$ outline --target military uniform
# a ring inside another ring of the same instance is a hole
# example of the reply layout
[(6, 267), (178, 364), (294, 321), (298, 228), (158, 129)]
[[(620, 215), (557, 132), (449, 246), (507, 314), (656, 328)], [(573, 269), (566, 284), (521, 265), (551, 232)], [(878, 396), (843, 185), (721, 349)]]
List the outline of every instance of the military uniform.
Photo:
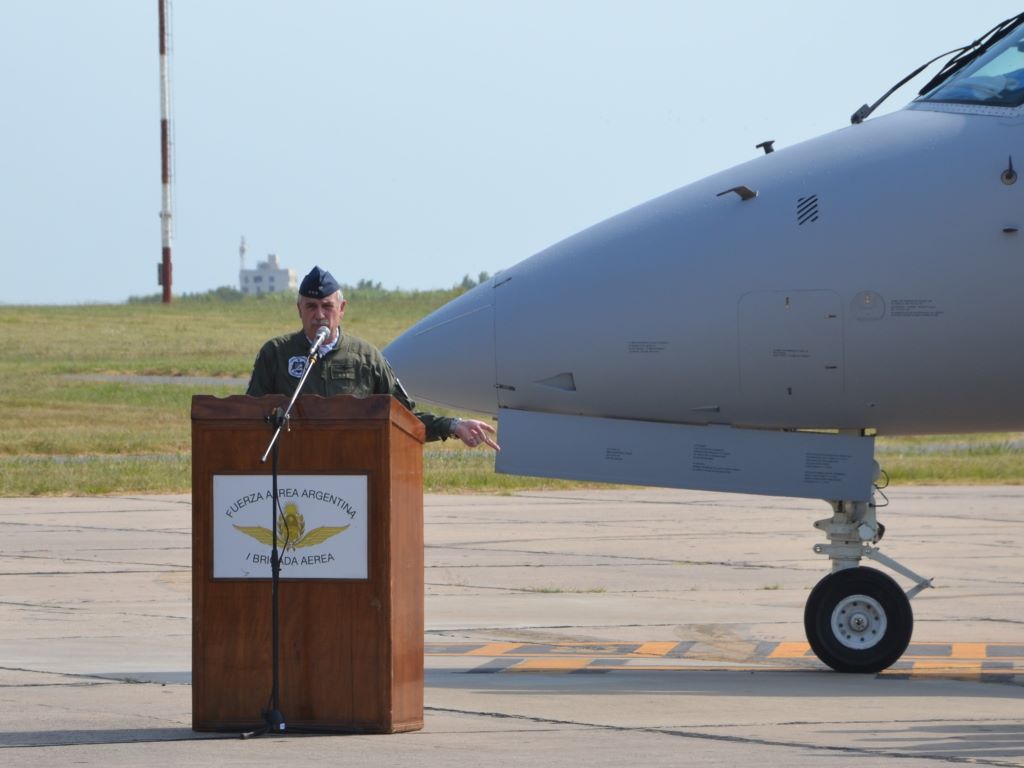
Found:
[[(363, 397), (379, 394), (389, 394), (395, 397), (418, 417), (426, 428), (426, 441), (444, 440), (451, 436), (454, 419), (414, 411), (414, 406), (380, 351), (368, 342), (339, 330), (339, 339), (336, 345), (316, 362), (303, 387), (302, 393), (325, 396), (348, 395)], [(304, 332), (300, 331), (272, 339), (264, 344), (256, 358), (247, 391), (247, 395), (260, 396), (270, 394), (292, 395), (304, 372), (311, 344)]]

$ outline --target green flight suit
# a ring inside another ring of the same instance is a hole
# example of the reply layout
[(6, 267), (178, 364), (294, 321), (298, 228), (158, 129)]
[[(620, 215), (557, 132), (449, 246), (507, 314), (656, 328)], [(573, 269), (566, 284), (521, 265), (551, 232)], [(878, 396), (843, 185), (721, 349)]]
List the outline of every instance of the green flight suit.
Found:
[[(416, 415), (425, 426), (427, 441), (444, 440), (451, 436), (452, 419), (414, 410), (414, 406), (380, 351), (368, 342), (342, 332), (338, 345), (316, 362), (302, 390), (303, 394), (312, 394), (324, 396), (351, 395), (362, 397), (379, 394), (391, 394)], [(272, 339), (264, 344), (256, 358), (247, 391), (247, 395), (258, 396), (270, 394), (292, 395), (303, 374), (311, 343), (302, 330)]]

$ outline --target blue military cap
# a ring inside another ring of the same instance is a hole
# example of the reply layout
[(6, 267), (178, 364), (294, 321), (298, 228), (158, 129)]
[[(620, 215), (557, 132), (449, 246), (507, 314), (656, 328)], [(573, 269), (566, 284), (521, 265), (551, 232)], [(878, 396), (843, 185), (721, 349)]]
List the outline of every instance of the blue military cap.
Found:
[(306, 297), (321, 299), (327, 298), (340, 290), (341, 286), (329, 272), (315, 266), (303, 279), (299, 288), (299, 294)]

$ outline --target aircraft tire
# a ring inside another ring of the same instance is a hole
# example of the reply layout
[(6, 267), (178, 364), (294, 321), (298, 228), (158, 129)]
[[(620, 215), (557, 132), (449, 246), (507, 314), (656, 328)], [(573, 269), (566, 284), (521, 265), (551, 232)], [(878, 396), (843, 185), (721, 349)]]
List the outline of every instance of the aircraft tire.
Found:
[(913, 614), (908, 597), (894, 580), (880, 571), (864, 567), (854, 567), (832, 573), (822, 579), (813, 589), (805, 606), (804, 623), (806, 635), (812, 649), (821, 661), (838, 672), (861, 673), (876, 673), (889, 667), (904, 653), (909, 644), (913, 628)]

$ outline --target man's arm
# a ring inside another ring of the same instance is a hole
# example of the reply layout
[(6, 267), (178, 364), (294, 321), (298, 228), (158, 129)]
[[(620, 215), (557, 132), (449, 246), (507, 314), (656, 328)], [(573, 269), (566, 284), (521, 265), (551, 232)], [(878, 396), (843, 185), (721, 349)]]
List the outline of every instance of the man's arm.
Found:
[(390, 384), (390, 394), (397, 399), (423, 423), (426, 429), (426, 442), (445, 440), (452, 436), (452, 427), (455, 419), (440, 416), (415, 409), (415, 404), (408, 395), (404, 388), (388, 366), (386, 365), (388, 377)]
[(456, 437), (468, 446), (475, 447), (484, 443), (497, 451), (501, 449), (489, 436), (495, 434), (494, 428), (489, 424), (480, 420), (444, 417), (422, 411), (415, 411), (415, 405), (391, 369), (389, 364), (385, 361), (385, 367), (390, 385), (390, 392), (426, 426), (426, 441), (446, 440), (450, 437)]

